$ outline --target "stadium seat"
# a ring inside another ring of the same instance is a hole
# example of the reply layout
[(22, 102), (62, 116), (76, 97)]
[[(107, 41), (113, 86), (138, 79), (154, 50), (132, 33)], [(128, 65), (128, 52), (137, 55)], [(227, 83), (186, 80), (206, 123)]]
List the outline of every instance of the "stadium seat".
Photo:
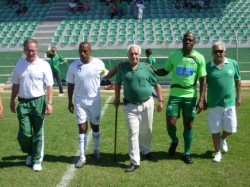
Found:
[(124, 36), (119, 36), (118, 41), (121, 43), (125, 43), (126, 39), (126, 37)]
[(51, 42), (54, 46), (55, 45), (59, 43), (60, 37), (54, 36)]
[(142, 35), (138, 36), (138, 42), (144, 42), (145, 40), (144, 36), (140, 36)]
[(91, 41), (90, 42), (94, 44), (97, 42), (97, 37), (91, 37)]
[(182, 35), (178, 35), (175, 37), (175, 41), (178, 42), (182, 42)]
[(115, 30), (110, 30), (109, 34), (110, 32), (110, 36), (116, 36), (117, 35), (117, 31)]
[(209, 42), (210, 41), (210, 37), (208, 35), (204, 35), (203, 37), (202, 35), (202, 41), (205, 42)]
[(154, 42), (154, 36), (148, 36), (147, 39), (148, 42)]
[(82, 34), (81, 33), (80, 31), (77, 31), (73, 32), (73, 34), (74, 37), (78, 37)]
[(78, 37), (73, 37), (71, 41), (72, 44), (77, 44), (78, 42)]
[(137, 35), (142, 35), (143, 37), (144, 33), (144, 30), (138, 30), (137, 33)]
[(91, 34), (93, 36), (97, 37), (99, 35), (99, 31), (95, 30), (96, 31), (92, 31)]
[(131, 44), (131, 42), (134, 43), (135, 41), (133, 40), (135, 40), (134, 36), (129, 36), (128, 40)]
[(116, 41), (116, 37), (114, 36), (110, 36), (109, 39), (110, 44), (111, 43), (115, 43)]
[(65, 44), (69, 44), (69, 36), (65, 36), (63, 39), (62, 43)]
[(126, 24), (120, 24), (119, 27), (119, 29), (126, 29)]
[(101, 36), (100, 39), (100, 43), (106, 43), (107, 41), (107, 40), (106, 36)]
[(119, 33), (120, 36), (125, 36), (126, 34), (126, 30), (120, 30)]
[(219, 37), (217, 35), (213, 35), (215, 36), (212, 36), (212, 39), (214, 42), (219, 41)]
[(156, 35), (163, 35), (163, 31), (161, 30), (156, 30)]
[(240, 41), (244, 42), (248, 42), (249, 41), (247, 36), (246, 35), (242, 35), (240, 38)]
[(147, 37), (148, 36), (152, 36), (154, 33), (154, 31), (152, 30), (146, 30)]
[(69, 30), (70, 31), (66, 31), (64, 35), (65, 36), (66, 36), (70, 37), (72, 32)]
[(230, 41), (230, 40), (229, 36), (225, 35), (224, 36), (223, 34), (222, 39), (225, 43)]
[(160, 35), (158, 35), (156, 39), (156, 41), (161, 43), (164, 42), (164, 37)]
[(127, 34), (128, 32), (128, 35), (135, 35), (135, 30), (128, 30)]
[(20, 38), (14, 38), (11, 42), (12, 45), (18, 45), (19, 43)]

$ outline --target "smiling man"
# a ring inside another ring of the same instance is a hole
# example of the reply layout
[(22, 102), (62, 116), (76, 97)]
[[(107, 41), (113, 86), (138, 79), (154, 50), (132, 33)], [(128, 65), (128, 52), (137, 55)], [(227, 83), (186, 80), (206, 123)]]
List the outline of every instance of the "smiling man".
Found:
[[(193, 132), (192, 127), (196, 113), (200, 113), (204, 106), (204, 102), (206, 87), (206, 77), (205, 60), (202, 54), (197, 51), (193, 49), (195, 42), (195, 37), (193, 33), (189, 32), (184, 34), (182, 42), (183, 46), (182, 49), (177, 50), (171, 53), (164, 67), (160, 69), (154, 69), (155, 73), (160, 76), (164, 76), (171, 72), (172, 72), (172, 77), (170, 95), (169, 100), (167, 106), (166, 114), (167, 128), (168, 133), (172, 141), (171, 145), (168, 151), (169, 156), (173, 159), (179, 141), (176, 132), (176, 126), (177, 120), (180, 116), (180, 111), (182, 110), (184, 129), (183, 135), (184, 139), (184, 152), (183, 159), (185, 163), (189, 164), (193, 163), (190, 155), (190, 151), (192, 143), (193, 137)], [(200, 84), (199, 100), (196, 105), (197, 95), (197, 90), (196, 85), (198, 79)]]
[[(206, 64), (207, 76), (207, 81), (208, 89), (207, 95), (208, 117), (208, 125), (213, 141), (215, 150), (215, 154), (213, 160), (215, 162), (220, 162), (222, 157), (221, 151), (222, 152), (226, 153), (228, 150), (226, 139), (228, 136), (236, 132), (237, 125), (237, 121), (236, 112), (235, 106), (239, 106), (241, 103), (241, 98), (240, 94), (241, 86), (241, 79), (237, 62), (235, 60), (231, 59), (225, 57), (226, 52), (226, 48), (224, 42), (217, 42), (213, 44), (212, 49), (213, 60)], [(235, 88), (236, 90), (236, 97), (235, 94)], [(220, 131), (223, 130), (222, 134)], [(219, 92), (216, 91), (219, 90)]]
[(124, 104), (123, 108), (126, 115), (126, 119), (128, 130), (128, 150), (130, 158), (130, 166), (124, 172), (132, 172), (140, 167), (140, 151), (147, 160), (152, 160), (152, 156), (150, 152), (151, 149), (152, 131), (154, 108), (154, 100), (151, 95), (152, 91), (151, 87), (154, 86), (158, 98), (157, 111), (160, 112), (163, 107), (163, 100), (162, 96), (161, 87), (158, 82), (158, 78), (150, 67), (144, 63), (140, 63), (141, 47), (135, 44), (133, 44), (127, 47), (127, 54), (129, 62), (123, 65), (118, 71), (116, 76), (115, 98), (113, 103), (116, 108), (119, 107), (120, 101), (120, 95), (122, 83), (123, 83)]

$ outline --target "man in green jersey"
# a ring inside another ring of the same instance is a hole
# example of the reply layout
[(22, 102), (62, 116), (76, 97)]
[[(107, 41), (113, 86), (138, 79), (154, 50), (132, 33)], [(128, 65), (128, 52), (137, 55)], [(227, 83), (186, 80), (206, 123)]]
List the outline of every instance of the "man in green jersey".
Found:
[[(182, 49), (177, 50), (171, 53), (164, 67), (160, 69), (154, 69), (155, 73), (160, 76), (164, 76), (171, 72), (172, 72), (172, 77), (170, 93), (166, 114), (167, 128), (168, 133), (172, 141), (171, 145), (168, 151), (169, 156), (172, 158), (174, 157), (179, 140), (176, 134), (176, 126), (177, 120), (180, 116), (180, 111), (182, 110), (183, 121), (184, 129), (183, 135), (184, 139), (184, 152), (183, 159), (185, 163), (189, 164), (193, 163), (190, 154), (191, 144), (192, 146), (193, 134), (192, 126), (196, 114), (201, 112), (204, 106), (204, 102), (206, 87), (206, 77), (205, 60), (202, 54), (197, 51), (193, 49), (195, 42), (195, 37), (193, 33), (189, 32), (184, 34), (182, 42), (183, 46)], [(197, 90), (196, 85), (198, 79), (200, 84), (199, 95), (199, 99), (196, 105), (197, 95)]]
[(60, 69), (60, 65), (67, 63), (67, 60), (63, 57), (57, 53), (57, 49), (56, 47), (52, 47), (51, 50), (47, 50), (46, 53), (47, 57), (51, 59), (50, 60), (49, 62), (52, 70), (53, 75), (57, 82), (59, 87), (59, 96), (63, 96), (64, 95), (63, 91), (63, 87), (61, 77)]
[(146, 63), (147, 63), (153, 66), (154, 68), (156, 65), (156, 61), (154, 57), (152, 55), (152, 50), (150, 49), (146, 49), (145, 52), (146, 58), (147, 56)]
[(160, 112), (163, 107), (163, 102), (161, 90), (157, 77), (149, 66), (144, 63), (140, 63), (141, 48), (137, 45), (133, 44), (128, 47), (128, 51), (127, 55), (130, 62), (123, 65), (120, 68), (117, 72), (116, 77), (115, 98), (113, 103), (116, 108), (118, 108), (120, 101), (120, 96), (121, 86), (123, 82), (124, 98), (124, 105), (123, 109), (126, 114), (126, 119), (128, 130), (128, 141), (129, 143), (128, 150), (130, 158), (130, 166), (124, 172), (132, 172), (140, 167), (140, 151), (146, 158), (151, 161), (152, 157), (150, 153), (152, 136), (152, 128), (154, 108), (154, 101), (151, 95), (152, 93), (151, 86), (153, 85), (155, 88), (158, 96), (158, 100), (157, 111)]
[[(145, 50), (145, 54), (147, 58), (146, 61), (146, 63), (150, 64), (151, 66), (155, 68), (156, 64), (156, 60), (152, 55), (152, 50), (148, 48), (148, 49)], [(152, 96), (155, 98), (157, 98), (157, 95), (155, 90), (153, 86), (152, 89)]]
[[(238, 65), (236, 61), (225, 57), (226, 49), (224, 42), (217, 42), (213, 44), (212, 49), (213, 60), (212, 60), (206, 64), (207, 76), (207, 95), (208, 117), (208, 125), (213, 141), (215, 151), (215, 155), (213, 159), (214, 162), (220, 162), (222, 157), (221, 152), (227, 152), (228, 150), (226, 139), (231, 134), (236, 132), (237, 124), (237, 120), (235, 106), (239, 106), (241, 102), (241, 97), (240, 93), (241, 87), (241, 79), (239, 70)], [(235, 94), (235, 87), (236, 89), (236, 97)], [(223, 132), (221, 133), (222, 128)]]

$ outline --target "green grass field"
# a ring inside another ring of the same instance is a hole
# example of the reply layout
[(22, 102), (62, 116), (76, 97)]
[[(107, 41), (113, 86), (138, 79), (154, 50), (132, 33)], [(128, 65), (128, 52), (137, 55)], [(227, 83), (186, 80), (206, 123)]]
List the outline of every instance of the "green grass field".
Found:
[[(249, 186), (250, 182), (249, 176), (250, 172), (250, 159), (249, 155), (250, 149), (249, 145), (250, 139), (250, 128), (249, 124), (250, 120), (250, 97), (249, 90), (242, 91), (242, 105), (237, 109), (238, 119), (238, 132), (234, 135), (228, 138), (229, 152), (223, 155), (221, 163), (212, 163), (213, 147), (212, 140), (207, 128), (206, 121), (207, 111), (203, 112), (197, 116), (194, 125), (194, 140), (191, 152), (194, 163), (191, 165), (187, 165), (181, 160), (183, 149), (183, 142), (182, 133), (183, 129), (180, 118), (177, 127), (180, 141), (177, 151), (176, 160), (171, 160), (167, 154), (167, 150), (170, 144), (170, 140), (167, 134), (165, 124), (165, 110), (160, 113), (155, 113), (153, 133), (152, 153), (156, 160), (154, 163), (143, 159), (141, 162), (141, 167), (133, 173), (125, 173), (124, 170), (129, 164), (129, 158), (127, 154), (127, 130), (124, 113), (121, 106), (118, 112), (117, 153), (117, 161), (113, 161), (114, 142), (115, 110), (112, 104), (109, 103), (113, 101), (113, 91), (102, 93), (102, 105), (107, 107), (102, 117), (101, 124), (101, 140), (100, 149), (103, 157), (99, 160), (92, 159), (92, 139), (90, 139), (87, 151), (87, 165), (80, 169), (75, 169), (73, 163), (77, 155), (77, 137), (78, 129), (76, 125), (74, 115), (69, 113), (67, 109), (67, 97), (54, 97), (54, 114), (46, 117), (45, 132), (45, 155), (43, 165), (43, 171), (38, 173), (25, 165), (26, 155), (21, 152), (16, 138), (18, 129), (17, 116), (9, 111), (9, 93), (2, 94), (4, 107), (4, 117), (0, 123), (0, 187), (17, 186), (107, 186), (206, 186), (238, 186)], [(164, 90), (165, 109), (168, 95), (168, 91)]]

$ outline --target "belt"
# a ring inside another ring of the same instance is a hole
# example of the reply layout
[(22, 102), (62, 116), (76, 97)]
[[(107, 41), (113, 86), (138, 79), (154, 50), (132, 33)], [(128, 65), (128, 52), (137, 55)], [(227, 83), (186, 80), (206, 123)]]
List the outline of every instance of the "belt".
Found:
[(29, 98), (30, 99), (22, 98), (18, 97), (18, 101), (25, 102), (31, 101), (37, 99), (41, 97), (44, 97), (44, 95), (43, 95), (39, 97)]
[(141, 105), (146, 102), (151, 98), (151, 94), (147, 99), (141, 102), (131, 102), (125, 99), (124, 100), (124, 104), (128, 103), (136, 105)]

